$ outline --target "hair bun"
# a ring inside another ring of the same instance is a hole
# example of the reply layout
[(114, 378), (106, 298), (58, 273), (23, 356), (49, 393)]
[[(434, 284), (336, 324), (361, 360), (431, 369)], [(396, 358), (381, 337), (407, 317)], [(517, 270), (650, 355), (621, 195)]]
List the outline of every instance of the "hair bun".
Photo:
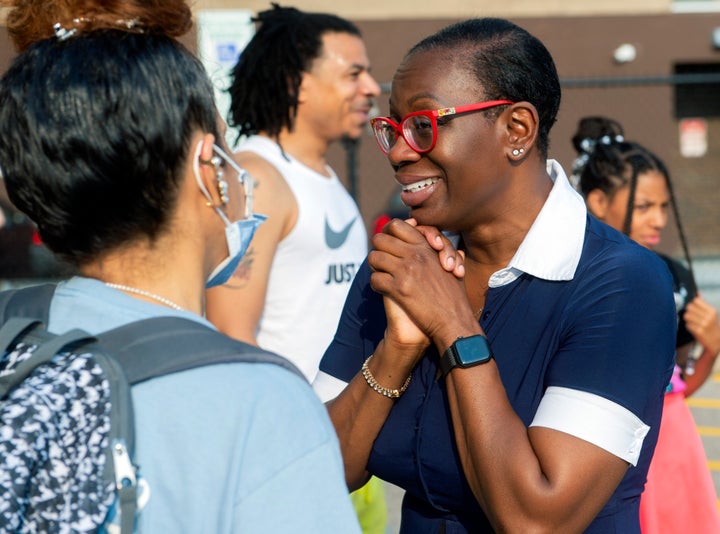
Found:
[(572, 138), (572, 143), (578, 154), (592, 154), (597, 144), (608, 145), (614, 142), (624, 142), (624, 131), (620, 123), (612, 119), (598, 116), (580, 118), (576, 132)]
[(192, 12), (185, 0), (6, 0), (2, 3), (10, 8), (6, 21), (8, 32), (17, 50), (21, 52), (35, 42), (55, 36), (63, 39), (91, 31), (112, 29), (138, 33), (150, 33), (166, 35), (175, 38), (187, 33), (192, 26)]

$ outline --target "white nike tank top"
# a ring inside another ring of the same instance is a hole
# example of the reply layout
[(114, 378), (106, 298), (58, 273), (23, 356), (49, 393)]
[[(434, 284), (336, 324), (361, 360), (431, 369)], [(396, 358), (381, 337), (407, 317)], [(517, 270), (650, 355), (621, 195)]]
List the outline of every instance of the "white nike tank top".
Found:
[(330, 178), (319, 174), (288, 155), (284, 156), (276, 143), (265, 137), (253, 136), (238, 147), (237, 151), (250, 151), (258, 154), (274, 165), (287, 182), (295, 197), (298, 207), (298, 217), (294, 228), (279, 244), (272, 264), (264, 309), (257, 333), (258, 344), (289, 359), (303, 372), (310, 382), (315, 378), (321, 358), (335, 333), (348, 290), (357, 270), (367, 254), (368, 236), (357, 205), (332, 170)]

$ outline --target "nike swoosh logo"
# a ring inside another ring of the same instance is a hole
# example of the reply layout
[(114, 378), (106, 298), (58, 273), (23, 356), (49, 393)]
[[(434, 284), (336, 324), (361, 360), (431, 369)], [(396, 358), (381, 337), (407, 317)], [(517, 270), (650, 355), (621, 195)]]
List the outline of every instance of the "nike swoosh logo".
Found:
[(345, 242), (351, 229), (357, 218), (358, 217), (353, 218), (342, 230), (336, 231), (330, 227), (326, 215), (325, 220), (325, 239), (327, 246), (331, 249), (336, 249), (342, 246)]

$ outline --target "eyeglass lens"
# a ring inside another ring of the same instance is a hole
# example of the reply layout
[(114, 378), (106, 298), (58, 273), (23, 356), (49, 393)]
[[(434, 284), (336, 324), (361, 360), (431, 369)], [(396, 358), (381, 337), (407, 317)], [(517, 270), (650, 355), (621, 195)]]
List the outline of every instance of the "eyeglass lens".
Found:
[(402, 124), (404, 136), (413, 149), (420, 151), (428, 150), (432, 145), (434, 137), (433, 126), (433, 121), (428, 116), (422, 115), (415, 115), (406, 119)]
[(377, 141), (384, 153), (387, 153), (394, 144), (396, 139), (397, 134), (392, 125), (382, 118), (378, 118), (371, 121), (371, 125)]
[(380, 118), (374, 119), (372, 125), (377, 139), (384, 152), (388, 153), (396, 143), (398, 135), (400, 131), (408, 144), (415, 150), (421, 152), (429, 150), (432, 146), (435, 135), (433, 121), (431, 117), (424, 115), (413, 115), (408, 117), (397, 128), (388, 118)]

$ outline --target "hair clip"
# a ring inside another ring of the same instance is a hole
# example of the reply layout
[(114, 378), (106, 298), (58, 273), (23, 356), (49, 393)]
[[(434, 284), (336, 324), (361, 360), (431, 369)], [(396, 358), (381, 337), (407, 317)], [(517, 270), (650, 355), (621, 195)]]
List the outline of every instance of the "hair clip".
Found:
[(618, 134), (614, 136), (604, 135), (598, 139), (588, 138), (584, 138), (580, 143), (580, 147), (582, 151), (587, 154), (592, 154), (596, 148), (597, 144), (608, 145), (612, 144), (613, 142), (618, 143), (622, 143), (624, 139), (623, 135)]
[(613, 142), (615, 142), (619, 143), (624, 141), (624, 137), (623, 136), (619, 134), (613, 137), (609, 135), (605, 135), (601, 137), (598, 141), (600, 143), (605, 145), (609, 145)]
[(136, 17), (131, 19), (118, 19), (113, 22), (118, 28), (126, 30), (130, 32), (141, 33), (145, 33), (146, 28), (143, 24), (140, 19)]
[(77, 33), (77, 29), (68, 30), (63, 27), (61, 23), (58, 22), (53, 25), (54, 32), (56, 37), (59, 41), (63, 41), (71, 37)]
[(227, 181), (223, 179), (222, 172), (217, 177), (217, 184), (218, 194), (220, 198), (221, 204), (224, 206), (229, 203), (229, 198), (228, 191), (229, 187)]
[(114, 22), (119, 26), (122, 26), (128, 29), (132, 29), (136, 24), (137, 23), (137, 19), (118, 19)]

